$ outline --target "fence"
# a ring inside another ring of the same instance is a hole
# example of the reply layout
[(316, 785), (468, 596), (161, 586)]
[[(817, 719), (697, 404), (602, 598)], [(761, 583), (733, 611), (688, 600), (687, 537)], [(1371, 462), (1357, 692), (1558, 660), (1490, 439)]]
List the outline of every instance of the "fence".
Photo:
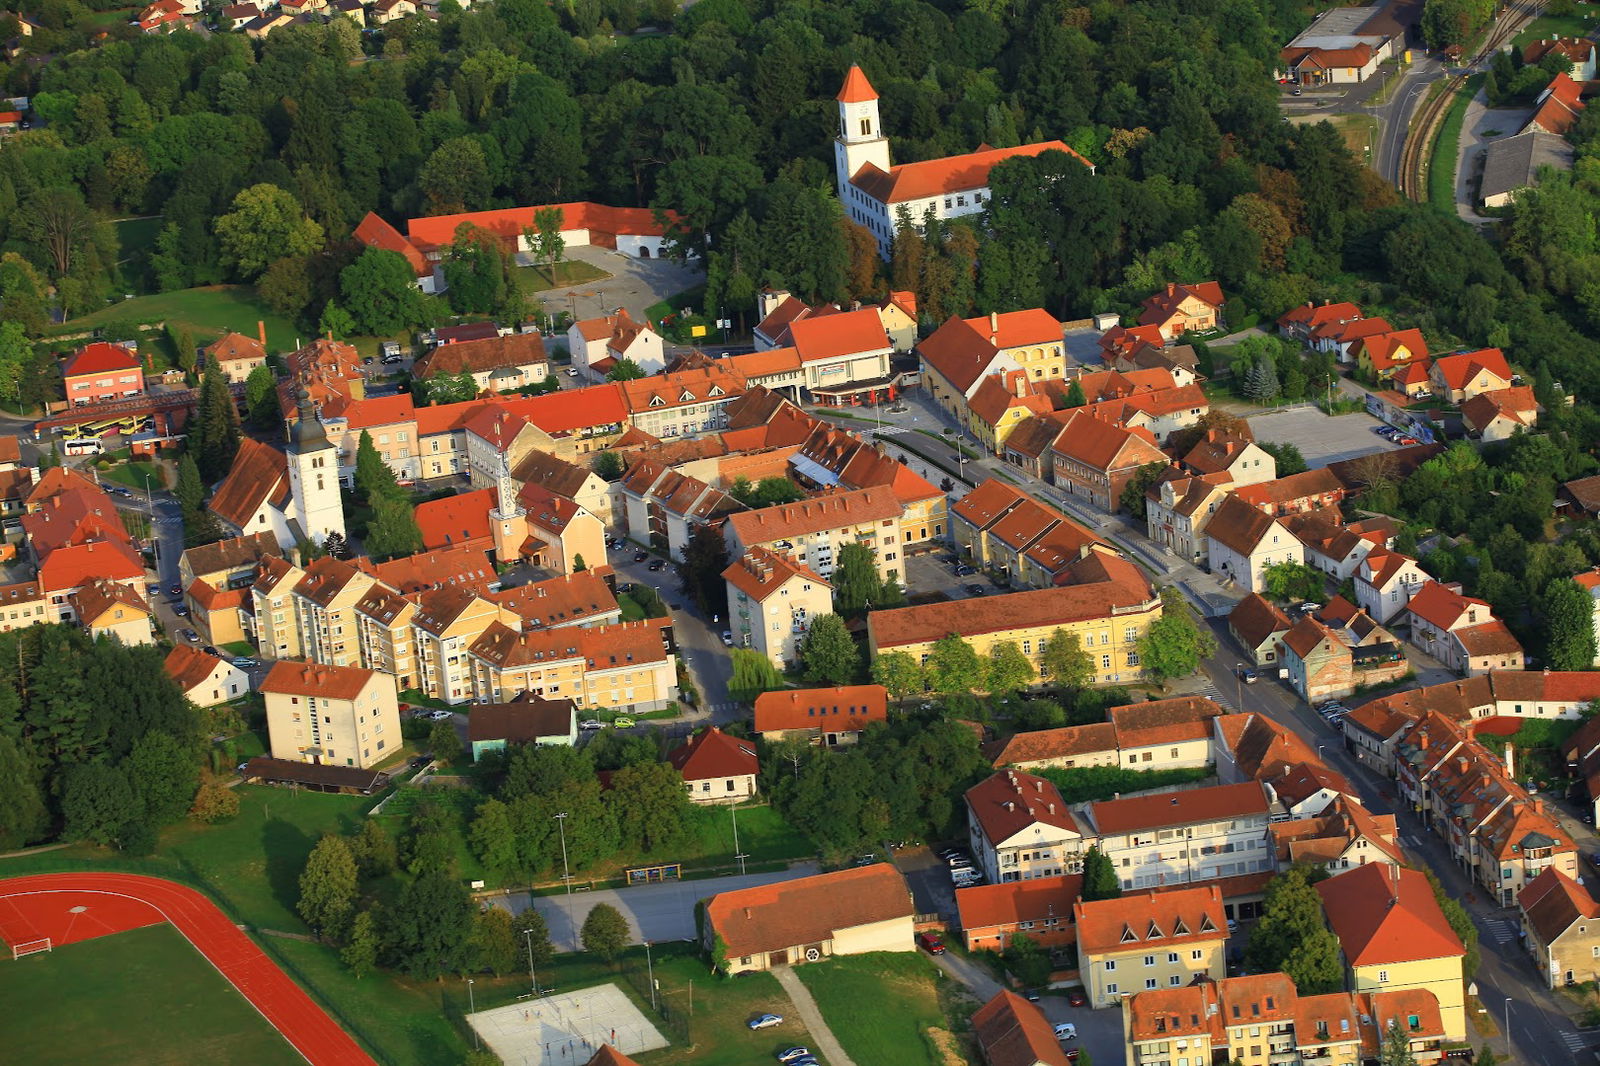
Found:
[(672, 995), (678, 994), (674, 989), (671, 995), (662, 990), (653, 990), (650, 986), (650, 972), (630, 964), (623, 967), (623, 975), (643, 1003), (655, 1002), (654, 1012), (661, 1023), (669, 1040), (676, 1044), (686, 1047), (693, 1046), (691, 1031), (691, 1011), (692, 1000), (681, 1004), (672, 1003)]

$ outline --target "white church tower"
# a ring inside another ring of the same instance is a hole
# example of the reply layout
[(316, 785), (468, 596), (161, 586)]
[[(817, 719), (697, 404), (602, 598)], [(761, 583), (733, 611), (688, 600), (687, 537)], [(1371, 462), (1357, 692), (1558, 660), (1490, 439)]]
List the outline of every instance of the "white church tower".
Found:
[(879, 97), (858, 64), (852, 65), (836, 98), (839, 106), (840, 127), (835, 146), (836, 176), (840, 201), (848, 206), (852, 202), (850, 194), (850, 179), (868, 162), (886, 173), (891, 168), (889, 144), (881, 128), (879, 118)]
[(320, 546), (331, 532), (346, 537), (338, 471), (338, 452), (327, 436), (323, 425), (311, 402), (308, 390), (302, 387), (298, 394), (298, 419), (290, 429), (287, 451), (291, 494), (289, 517), (298, 523), (301, 533)]

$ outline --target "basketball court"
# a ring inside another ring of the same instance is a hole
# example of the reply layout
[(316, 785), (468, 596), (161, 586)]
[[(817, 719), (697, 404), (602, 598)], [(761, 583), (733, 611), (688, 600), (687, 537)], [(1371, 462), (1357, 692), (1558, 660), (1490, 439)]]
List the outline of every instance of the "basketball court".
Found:
[(616, 985), (608, 984), (554, 996), (536, 997), (467, 1016), (470, 1024), (506, 1066), (583, 1066), (602, 1044), (611, 1044), (625, 1054), (634, 1055), (668, 1046), (668, 1041)]

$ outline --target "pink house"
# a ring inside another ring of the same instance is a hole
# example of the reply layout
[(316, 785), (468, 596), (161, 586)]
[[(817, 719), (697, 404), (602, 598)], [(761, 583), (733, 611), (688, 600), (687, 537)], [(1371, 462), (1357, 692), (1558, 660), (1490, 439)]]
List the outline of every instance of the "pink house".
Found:
[(84, 347), (68, 358), (62, 366), (66, 397), (71, 404), (78, 406), (139, 395), (144, 391), (143, 368), (135, 353), (118, 345), (96, 341)]

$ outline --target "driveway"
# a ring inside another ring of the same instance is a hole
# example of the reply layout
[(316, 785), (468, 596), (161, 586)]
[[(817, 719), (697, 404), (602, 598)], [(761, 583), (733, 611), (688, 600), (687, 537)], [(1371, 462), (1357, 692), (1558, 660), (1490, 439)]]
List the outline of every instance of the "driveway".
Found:
[(824, 1060), (832, 1066), (855, 1066), (827, 1024), (809, 991), (790, 966), (774, 967), (772, 972), (794, 1005), (799, 1016), (822, 1054)]
[(1466, 109), (1461, 133), (1456, 173), (1456, 208), (1459, 216), (1470, 223), (1487, 223), (1493, 220), (1476, 214), (1474, 208), (1478, 201), (1473, 194), (1474, 179), (1481, 175), (1484, 152), (1494, 140), (1513, 135), (1522, 129), (1532, 114), (1532, 108), (1513, 108), (1489, 109), (1481, 88)]
[[(704, 271), (699, 265), (687, 265), (671, 259), (642, 259), (630, 257), (609, 249), (590, 246), (570, 248), (565, 253), (565, 260), (584, 262), (610, 273), (610, 278), (533, 294), (549, 313), (566, 310), (581, 318), (599, 317), (621, 307), (637, 320), (643, 321), (647, 307), (704, 282)], [(525, 266), (535, 265), (527, 253), (518, 253), (518, 263)]]
[(1256, 440), (1281, 444), (1294, 444), (1299, 448), (1308, 465), (1314, 468), (1378, 451), (1396, 449), (1396, 445), (1372, 431), (1383, 423), (1362, 411), (1330, 417), (1314, 406), (1255, 416), (1247, 420)]
[[(591, 909), (602, 902), (617, 908), (627, 919), (635, 941), (689, 941), (696, 938), (695, 905), (704, 898), (724, 892), (816, 875), (819, 871), (815, 863), (800, 863), (780, 872), (663, 883), (616, 890), (582, 890), (532, 898), (532, 905), (544, 916), (549, 928), (551, 941), (557, 951), (579, 950), (578, 932)], [(490, 902), (515, 914), (526, 910), (531, 900), (527, 892), (516, 892), (493, 898)]]

